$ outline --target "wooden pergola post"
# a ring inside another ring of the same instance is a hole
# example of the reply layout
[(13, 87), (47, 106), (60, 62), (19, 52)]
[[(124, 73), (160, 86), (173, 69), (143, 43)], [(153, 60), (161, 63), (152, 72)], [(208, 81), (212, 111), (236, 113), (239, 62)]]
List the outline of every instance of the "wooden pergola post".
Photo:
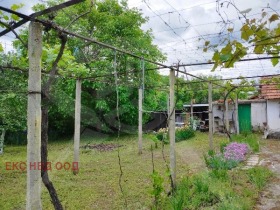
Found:
[(172, 188), (175, 189), (176, 185), (176, 163), (175, 144), (175, 96), (174, 92), (175, 80), (175, 71), (174, 69), (170, 69), (170, 97), (169, 118), (169, 130), (170, 148), (170, 170), (172, 182)]
[(238, 110), (238, 93), (236, 93), (235, 108), (235, 120), (236, 134), (239, 134), (240, 133), (239, 129), (239, 125)]
[(75, 175), (78, 174), (79, 170), (79, 156), (80, 138), (80, 130), (81, 112), (81, 81), (82, 80), (78, 79), (76, 81), (76, 87), (75, 106), (75, 123), (74, 142), (74, 158), (75, 168), (73, 168), (73, 172)]
[(209, 124), (209, 146), (210, 150), (213, 150), (213, 116), (212, 99), (212, 82), (209, 82), (208, 85), (208, 98), (209, 108), (208, 112), (209, 112), (208, 116)]
[[(227, 106), (229, 106), (227, 98), (225, 100), (225, 121), (226, 129), (229, 133), (229, 114), (228, 116), (229, 107)], [(227, 91), (226, 90), (225, 95), (227, 95)]]
[(42, 24), (35, 22), (31, 22), (29, 26), (28, 50), (29, 64), (28, 92), (27, 119), (27, 168), (27, 193), (26, 210), (38, 210), (42, 209), (41, 198), (41, 171), (39, 168), (39, 164), (41, 164), (41, 65), (42, 43)]
[(142, 87), (139, 87), (138, 96), (139, 101), (138, 106), (138, 154), (142, 154), (142, 138), (143, 134), (142, 125), (142, 111), (143, 95), (143, 91)]

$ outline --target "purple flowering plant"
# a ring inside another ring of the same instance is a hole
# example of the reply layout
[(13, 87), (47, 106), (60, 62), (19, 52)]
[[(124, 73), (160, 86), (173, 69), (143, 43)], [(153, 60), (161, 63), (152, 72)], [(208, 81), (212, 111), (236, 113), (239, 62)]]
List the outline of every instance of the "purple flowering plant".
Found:
[(249, 151), (247, 144), (241, 143), (233, 142), (229, 144), (224, 148), (224, 158), (227, 160), (233, 160), (239, 162), (244, 161), (246, 157), (246, 155)]

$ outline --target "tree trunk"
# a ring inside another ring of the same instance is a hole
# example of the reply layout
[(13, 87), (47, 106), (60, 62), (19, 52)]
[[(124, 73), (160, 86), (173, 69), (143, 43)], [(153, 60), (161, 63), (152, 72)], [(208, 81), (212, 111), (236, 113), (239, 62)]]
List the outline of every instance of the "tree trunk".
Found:
[(28, 140), (27, 147), (27, 193), (26, 210), (38, 210), (42, 209), (41, 198), (41, 179), (39, 167), (39, 164), (41, 161), (40, 151), (41, 147), (41, 64), (42, 42), (42, 28), (41, 24), (35, 22), (31, 22), (29, 26), (28, 54), (29, 60), (29, 68), (28, 91), (28, 97), (27, 120), (27, 126), (28, 130), (27, 139)]
[(41, 142), (42, 140), (41, 147), (41, 159), (42, 164), (41, 173), (42, 180), (49, 193), (52, 200), (53, 205), (56, 210), (62, 210), (63, 208), (58, 197), (55, 189), (52, 183), (49, 179), (48, 172), (48, 151), (47, 147), (48, 143), (48, 105), (50, 101), (50, 88), (52, 84), (53, 84), (55, 79), (55, 75), (57, 72), (57, 67), (58, 63), (62, 56), (64, 51), (67, 39), (66, 35), (61, 34), (60, 39), (61, 37), (61, 47), (56, 59), (53, 64), (49, 79), (48, 80), (44, 85), (42, 89), (42, 123)]
[(42, 180), (44, 184), (48, 190), (53, 204), (55, 209), (58, 210), (62, 210), (63, 208), (58, 197), (55, 189), (52, 183), (49, 179), (48, 172), (48, 161), (47, 159), (48, 155), (48, 151), (47, 147), (48, 143), (48, 107), (46, 104), (47, 98), (43, 97), (43, 102), (44, 106), (42, 108), (42, 121), (41, 146), (41, 157), (42, 167), (41, 174)]

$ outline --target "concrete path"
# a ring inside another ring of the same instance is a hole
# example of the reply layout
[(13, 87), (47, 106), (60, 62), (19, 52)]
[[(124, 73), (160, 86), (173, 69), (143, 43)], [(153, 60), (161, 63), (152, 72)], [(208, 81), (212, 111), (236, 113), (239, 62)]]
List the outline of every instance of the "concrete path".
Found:
[[(261, 140), (262, 149), (259, 155), (259, 160), (257, 164), (260, 165), (267, 167), (275, 174), (275, 176), (272, 180), (267, 186), (260, 194), (260, 196), (256, 206), (255, 209), (260, 210), (280, 210), (280, 141), (278, 140)], [(252, 161), (248, 163), (256, 164), (256, 157), (252, 157)]]
[(253, 167), (259, 164), (259, 154), (252, 154), (254, 155), (250, 155), (246, 162), (246, 165), (241, 169), (248, 169)]

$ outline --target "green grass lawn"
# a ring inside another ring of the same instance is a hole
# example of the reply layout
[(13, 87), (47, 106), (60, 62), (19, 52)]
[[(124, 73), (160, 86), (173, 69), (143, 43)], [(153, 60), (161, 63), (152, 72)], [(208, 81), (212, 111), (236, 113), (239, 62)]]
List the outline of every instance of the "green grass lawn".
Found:
[[(153, 202), (151, 173), (152, 175), (152, 155), (150, 149), (154, 142), (144, 137), (144, 149), (142, 155), (138, 155), (137, 140), (137, 136), (126, 136), (119, 138), (120, 150), (121, 163), (123, 171), (122, 184), (124, 191), (124, 196), (121, 193), (118, 182), (120, 173), (117, 150), (106, 152), (99, 152), (95, 150), (87, 149), (80, 149), (80, 157), (79, 174), (75, 176), (72, 171), (60, 170), (55, 169), (54, 165), (58, 162), (73, 162), (73, 140), (68, 140), (58, 141), (49, 143), (49, 160), (52, 164), (52, 171), (49, 171), (50, 178), (54, 185), (58, 193), (60, 199), (65, 209), (124, 209), (124, 198), (127, 199), (128, 209), (151, 209)], [(15, 162), (26, 161), (26, 146), (7, 146), (0, 160), (0, 209), (25, 209), (26, 179), (26, 172), (5, 169), (5, 162)], [(176, 143), (177, 167), (177, 177), (179, 181), (188, 176), (205, 171), (205, 164), (202, 155), (208, 151), (208, 133), (196, 133), (196, 136), (189, 140)], [(166, 165), (163, 159), (161, 145), (153, 151), (155, 168), (165, 180), (165, 191), (169, 191), (168, 177), (166, 171)], [(100, 143), (117, 143), (117, 139), (110, 137), (93, 137), (88, 137), (82, 138), (81, 145)], [(42, 197), (43, 209), (53, 209), (48, 192), (42, 184), (43, 193)], [(215, 148), (218, 149), (220, 141), (225, 141), (225, 137), (219, 136), (215, 136)], [(167, 161), (169, 156), (169, 146), (166, 144), (163, 151)]]

